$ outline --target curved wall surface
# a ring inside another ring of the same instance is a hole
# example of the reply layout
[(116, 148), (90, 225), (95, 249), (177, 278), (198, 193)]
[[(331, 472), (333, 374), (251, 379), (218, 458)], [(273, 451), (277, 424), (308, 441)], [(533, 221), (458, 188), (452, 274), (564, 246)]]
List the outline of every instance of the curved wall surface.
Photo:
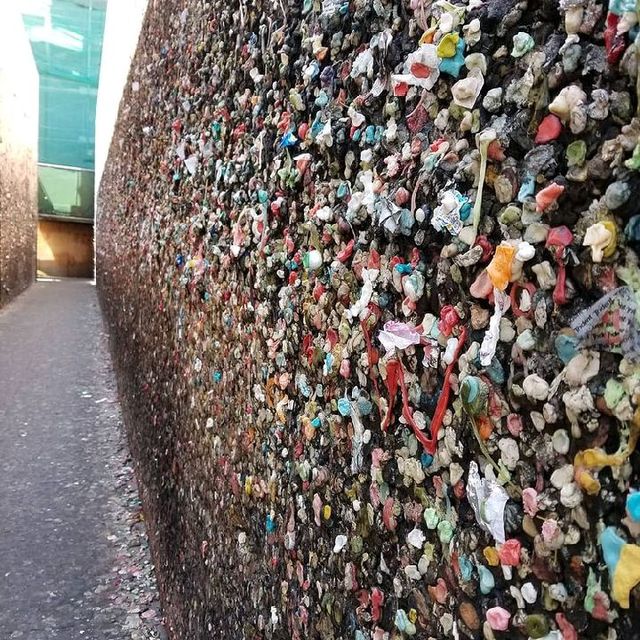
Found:
[(638, 442), (640, 386), (638, 317), (640, 214), (637, 15), (634, 2), (514, 2), (347, 1), (205, 2), (150, 3), (134, 60), (99, 192), (97, 226), (97, 278), (112, 337), (131, 444), (142, 484), (166, 612), (175, 638), (293, 639), (480, 638), (606, 639), (639, 637), (640, 525)]

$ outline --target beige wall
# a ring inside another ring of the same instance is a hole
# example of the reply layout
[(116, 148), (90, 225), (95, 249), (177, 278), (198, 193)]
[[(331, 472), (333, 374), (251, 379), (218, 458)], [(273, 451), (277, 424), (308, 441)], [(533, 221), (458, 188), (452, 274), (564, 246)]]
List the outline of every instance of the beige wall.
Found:
[(38, 245), (37, 258), (39, 274), (49, 276), (76, 277), (93, 277), (93, 225), (91, 224), (60, 220), (40, 219), (38, 223)]
[(39, 79), (29, 43), (19, 13), (12, 3), (2, 3), (0, 10), (0, 307), (28, 287), (35, 277), (37, 201), (37, 156)]

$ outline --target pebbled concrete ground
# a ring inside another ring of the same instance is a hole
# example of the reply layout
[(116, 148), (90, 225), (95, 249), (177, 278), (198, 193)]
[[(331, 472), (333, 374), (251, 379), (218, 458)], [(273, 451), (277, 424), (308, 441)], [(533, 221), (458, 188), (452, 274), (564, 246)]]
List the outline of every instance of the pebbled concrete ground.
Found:
[(37, 283), (0, 312), (0, 640), (109, 640), (165, 638), (151, 561), (133, 471), (122, 436), (120, 414), (95, 287), (88, 281), (64, 280)]

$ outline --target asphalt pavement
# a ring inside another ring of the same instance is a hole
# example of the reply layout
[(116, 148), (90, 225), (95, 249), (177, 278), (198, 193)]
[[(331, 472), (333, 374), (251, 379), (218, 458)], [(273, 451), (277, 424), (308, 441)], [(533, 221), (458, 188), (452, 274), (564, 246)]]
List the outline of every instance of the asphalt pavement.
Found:
[(101, 640), (163, 637), (156, 588), (132, 468), (122, 436), (121, 420), (103, 325), (94, 284), (83, 280), (39, 281), (0, 312), (0, 640)]

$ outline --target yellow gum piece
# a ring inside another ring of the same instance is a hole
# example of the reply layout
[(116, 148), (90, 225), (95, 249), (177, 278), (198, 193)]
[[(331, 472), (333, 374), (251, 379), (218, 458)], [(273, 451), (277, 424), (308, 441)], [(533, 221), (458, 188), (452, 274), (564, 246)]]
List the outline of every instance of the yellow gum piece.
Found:
[(611, 594), (614, 600), (618, 602), (622, 608), (630, 608), (630, 592), (636, 585), (640, 583), (640, 546), (633, 544), (625, 544), (621, 549), (619, 561), (614, 575), (612, 578), (612, 590)]
[(607, 245), (603, 250), (603, 254), (605, 258), (609, 258), (613, 256), (617, 248), (617, 240), (618, 232), (616, 224), (611, 220), (604, 220), (600, 222), (611, 234), (611, 239)]
[(459, 35), (456, 33), (448, 33), (441, 39), (437, 46), (437, 53), (440, 58), (449, 58), (454, 56), (456, 52), (456, 47), (458, 43), (459, 39)]
[(499, 553), (495, 547), (485, 547), (483, 551), (484, 556), (490, 566), (498, 566), (500, 563)]
[(626, 461), (636, 448), (638, 440), (640, 436), (640, 409), (636, 409), (630, 430), (629, 437), (626, 447), (621, 451), (614, 454), (608, 454), (603, 450), (599, 448), (586, 449), (577, 453), (574, 459), (575, 476), (575, 480), (584, 491), (591, 495), (596, 495), (600, 490), (601, 486), (598, 480), (593, 477), (588, 471), (592, 469), (600, 469), (606, 466), (619, 467)]

